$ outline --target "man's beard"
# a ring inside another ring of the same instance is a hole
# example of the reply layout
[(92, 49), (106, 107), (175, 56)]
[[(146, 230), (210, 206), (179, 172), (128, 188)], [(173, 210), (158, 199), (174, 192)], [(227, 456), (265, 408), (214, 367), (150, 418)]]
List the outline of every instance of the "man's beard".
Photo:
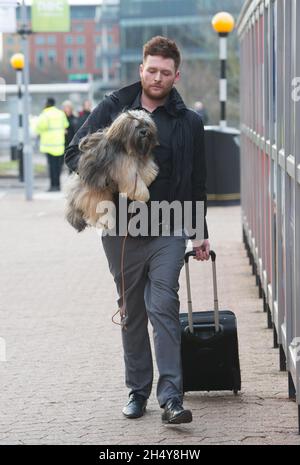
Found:
[(151, 92), (151, 88), (150, 86), (146, 87), (144, 84), (143, 80), (142, 78), (141, 82), (144, 94), (149, 98), (153, 100), (162, 100), (168, 96), (173, 87), (173, 83), (170, 87), (164, 89), (160, 89), (162, 90), (162, 92), (158, 94), (154, 93)]

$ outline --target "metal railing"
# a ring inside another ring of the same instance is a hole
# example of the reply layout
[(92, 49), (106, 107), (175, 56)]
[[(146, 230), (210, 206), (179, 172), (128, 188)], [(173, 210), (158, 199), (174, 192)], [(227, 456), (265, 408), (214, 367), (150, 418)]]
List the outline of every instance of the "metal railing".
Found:
[(244, 240), (264, 305), (264, 309), (268, 316), (268, 327), (274, 330), (274, 347), (279, 347), (279, 362), (281, 370), (287, 370), (289, 381), (289, 397), (295, 399), (298, 405), (299, 429), (300, 435), (300, 28), (300, 0), (255, 0), (246, 2), (238, 21), (238, 28), (241, 50), (241, 79), (240, 84), (241, 106), (241, 191), (242, 217)]

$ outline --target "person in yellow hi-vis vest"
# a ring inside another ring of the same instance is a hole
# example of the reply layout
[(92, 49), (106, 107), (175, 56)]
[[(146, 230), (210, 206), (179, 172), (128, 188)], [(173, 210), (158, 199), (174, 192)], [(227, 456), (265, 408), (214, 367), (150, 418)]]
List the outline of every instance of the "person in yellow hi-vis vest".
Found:
[(36, 131), (40, 136), (40, 152), (45, 153), (48, 161), (50, 181), (50, 187), (48, 191), (52, 192), (60, 190), (60, 176), (64, 160), (65, 141), (66, 131), (69, 125), (68, 121), (64, 112), (55, 107), (55, 102), (54, 98), (48, 98), (44, 109), (38, 118), (36, 127)]

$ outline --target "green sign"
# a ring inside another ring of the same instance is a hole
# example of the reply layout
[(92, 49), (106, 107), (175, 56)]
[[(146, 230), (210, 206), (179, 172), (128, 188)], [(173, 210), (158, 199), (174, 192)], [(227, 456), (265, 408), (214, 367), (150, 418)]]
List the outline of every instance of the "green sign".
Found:
[(70, 32), (70, 8), (67, 0), (32, 0), (32, 28), (33, 32)]
[(79, 73), (77, 74), (69, 74), (68, 77), (69, 81), (78, 82), (88, 82), (89, 76), (89, 74), (85, 73)]

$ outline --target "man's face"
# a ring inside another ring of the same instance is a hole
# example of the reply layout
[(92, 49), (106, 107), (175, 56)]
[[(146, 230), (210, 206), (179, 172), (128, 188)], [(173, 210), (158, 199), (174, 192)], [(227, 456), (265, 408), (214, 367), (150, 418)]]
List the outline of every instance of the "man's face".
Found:
[(87, 111), (91, 111), (91, 102), (89, 100), (85, 100), (87, 101), (84, 101), (83, 108), (83, 110)]
[(179, 79), (179, 71), (175, 71), (175, 64), (173, 59), (160, 56), (156, 56), (148, 55), (144, 61), (140, 66), (140, 77), (144, 93), (150, 98), (156, 100), (160, 100), (167, 96), (171, 90), (173, 86)]
[(71, 116), (73, 112), (73, 108), (70, 106), (69, 105), (65, 105), (63, 109), (65, 113), (67, 116)]

